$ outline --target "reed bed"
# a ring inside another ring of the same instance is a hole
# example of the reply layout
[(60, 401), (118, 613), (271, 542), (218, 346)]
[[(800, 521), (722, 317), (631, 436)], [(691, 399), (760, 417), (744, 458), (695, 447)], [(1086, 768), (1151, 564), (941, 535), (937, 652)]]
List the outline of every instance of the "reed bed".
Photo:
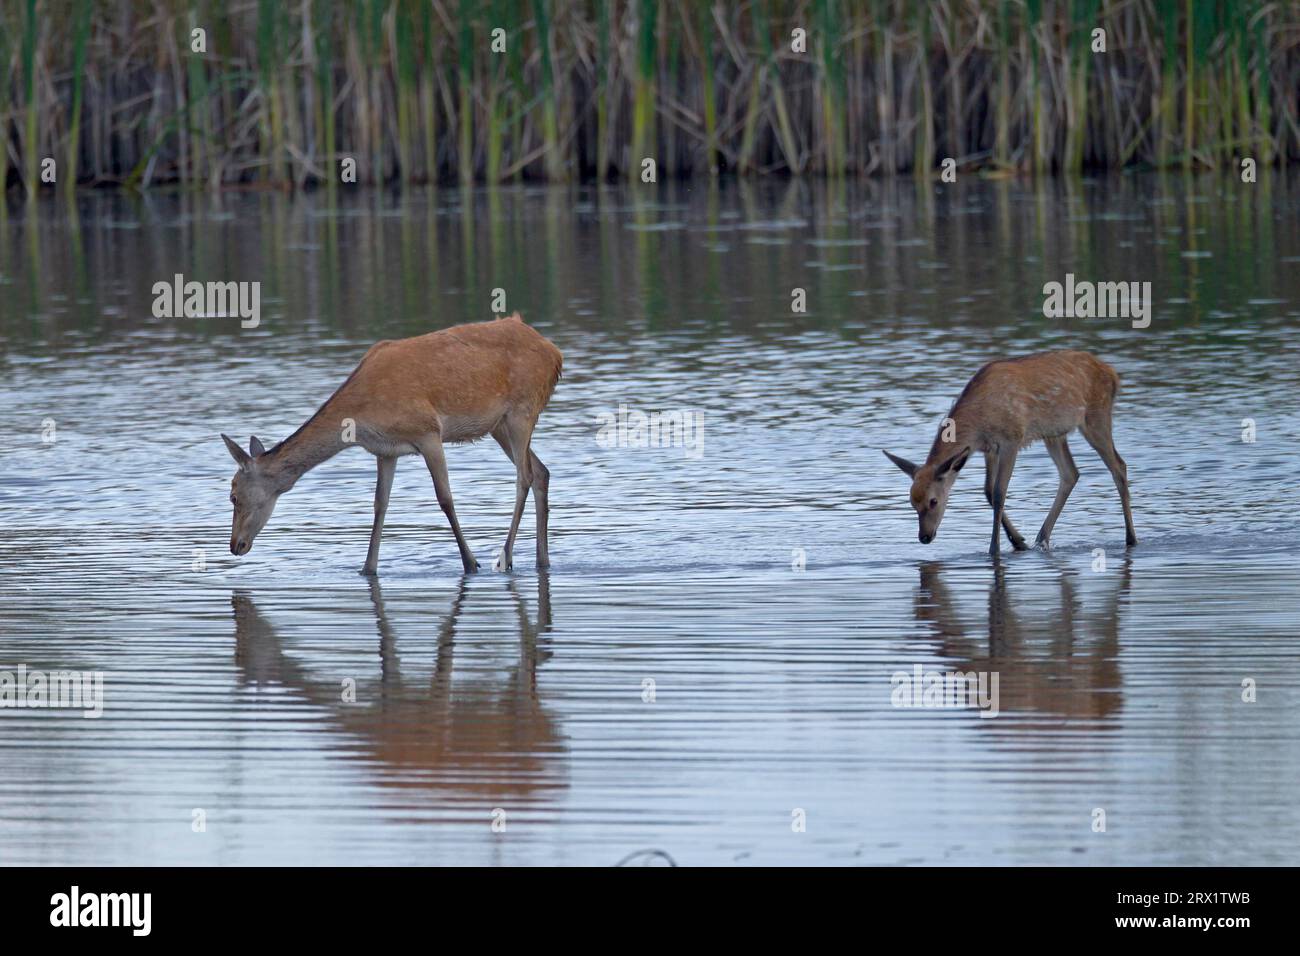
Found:
[[(1300, 3), (1289, 0), (743, 0), (18, 0), (0, 5), (0, 182), (35, 191), (45, 157), (57, 159), (60, 184), (304, 187), (339, 184), (344, 159), (354, 160), (357, 182), (392, 183), (639, 178), (651, 157), (659, 177), (717, 173), (821, 175), (932, 174), (944, 158), (997, 175), (1127, 167), (1227, 168), (1250, 156), (1262, 165), (1300, 160)], [(193, 29), (205, 30), (206, 52), (192, 51)], [(1092, 51), (1096, 28), (1105, 30), (1106, 53)], [(806, 30), (806, 50), (792, 49), (794, 30)]]

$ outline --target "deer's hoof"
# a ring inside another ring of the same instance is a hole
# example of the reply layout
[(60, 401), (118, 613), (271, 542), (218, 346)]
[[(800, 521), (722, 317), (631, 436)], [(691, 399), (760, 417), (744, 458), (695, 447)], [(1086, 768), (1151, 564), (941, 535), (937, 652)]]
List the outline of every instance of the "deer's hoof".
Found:
[(377, 567), (364, 566), (358, 573), (362, 576), (371, 577), (377, 577)]
[(512, 562), (506, 558), (504, 554), (498, 554), (493, 564), (493, 571), (500, 572), (508, 571), (512, 569)]

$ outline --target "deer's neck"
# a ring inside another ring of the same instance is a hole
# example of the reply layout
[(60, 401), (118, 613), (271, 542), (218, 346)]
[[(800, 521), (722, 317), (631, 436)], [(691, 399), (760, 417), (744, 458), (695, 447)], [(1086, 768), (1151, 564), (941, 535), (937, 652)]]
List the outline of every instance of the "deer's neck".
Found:
[(926, 465), (934, 465), (939, 463), (968, 446), (977, 451), (983, 450), (983, 445), (978, 432), (969, 416), (963, 413), (963, 408), (959, 403), (949, 413), (941, 424), (926, 461)]
[(337, 403), (330, 401), (291, 436), (269, 451), (258, 463), (273, 475), (281, 491), (287, 491), (308, 471), (342, 451), (347, 445), (343, 438), (345, 416), (332, 407)]

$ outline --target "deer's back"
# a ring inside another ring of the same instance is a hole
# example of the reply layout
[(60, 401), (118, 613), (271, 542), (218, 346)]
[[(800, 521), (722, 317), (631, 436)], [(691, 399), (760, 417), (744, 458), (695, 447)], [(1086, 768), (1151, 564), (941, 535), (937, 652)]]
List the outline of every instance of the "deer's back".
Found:
[(409, 438), (432, 428), (440, 429), (444, 441), (465, 441), (483, 437), (507, 415), (537, 417), (546, 405), (561, 375), (562, 354), (550, 341), (514, 316), (486, 322), (462, 325), (411, 338), (377, 343), (367, 352), (349, 384), (351, 402), (364, 407), (368, 424), (397, 438)]
[(1083, 425), (1089, 416), (1109, 415), (1119, 384), (1119, 377), (1112, 367), (1089, 353), (1081, 351), (1058, 351), (994, 361), (981, 368), (966, 386), (953, 411), (974, 424), (989, 445), (1011, 443), (1019, 446), (1041, 439), (1062, 436)]

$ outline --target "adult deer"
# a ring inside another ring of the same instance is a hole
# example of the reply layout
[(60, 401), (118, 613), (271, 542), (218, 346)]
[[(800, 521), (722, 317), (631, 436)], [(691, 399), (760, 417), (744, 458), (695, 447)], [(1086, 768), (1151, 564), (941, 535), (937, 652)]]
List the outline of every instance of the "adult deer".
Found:
[(516, 501), (511, 524), (498, 567), (510, 570), (514, 543), (530, 487), (534, 494), (537, 527), (537, 567), (548, 568), (547, 524), (549, 472), (530, 447), (533, 430), (560, 377), (563, 357), (557, 348), (515, 314), (510, 317), (459, 326), (408, 339), (380, 342), (371, 347), (347, 379), (314, 415), (291, 436), (268, 450), (253, 436), (247, 453), (223, 433), (222, 438), (239, 467), (232, 482), (231, 501), (234, 507), (230, 552), (245, 555), (269, 518), (280, 495), (289, 490), (304, 473), (355, 443), (377, 457), (378, 468), (373, 525), (363, 574), (376, 575), (382, 530), (398, 456), (422, 455), (433, 479), (436, 496), (456, 539), (465, 573), (479, 568), (456, 518), (443, 445), (473, 441), (491, 433), (516, 467)]
[(919, 519), (918, 539), (926, 545), (934, 539), (955, 479), (974, 450), (984, 452), (986, 464), (985, 495), (994, 512), (990, 555), (999, 555), (1000, 532), (1003, 528), (1016, 551), (1028, 548), (1005, 511), (1006, 493), (1019, 449), (1042, 439), (1059, 471), (1060, 481), (1054, 502), (1037, 537), (1037, 545), (1048, 548), (1052, 530), (1079, 476), (1065, 437), (1077, 427), (1109, 468), (1118, 490), (1125, 521), (1127, 546), (1137, 544), (1130, 507), (1126, 464), (1115, 449), (1112, 434), (1112, 409), (1120, 379), (1112, 367), (1084, 351), (1046, 352), (988, 363), (975, 374), (958, 398), (935, 439), (925, 463), (919, 466), (885, 451), (886, 456), (913, 479), (909, 497)]

